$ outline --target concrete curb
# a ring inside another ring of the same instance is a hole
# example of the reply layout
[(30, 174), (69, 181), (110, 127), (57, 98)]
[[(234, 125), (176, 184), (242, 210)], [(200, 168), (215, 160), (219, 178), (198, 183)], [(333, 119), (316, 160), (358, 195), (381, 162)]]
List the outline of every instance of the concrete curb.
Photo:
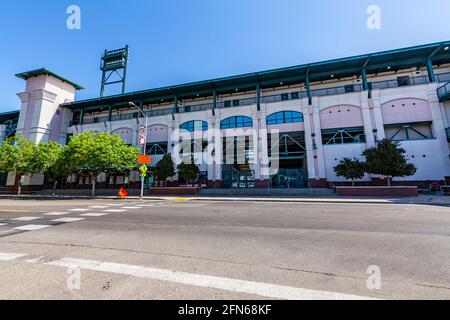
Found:
[[(423, 205), (450, 206), (450, 197), (448, 202), (436, 201), (412, 200), (411, 198), (405, 199), (357, 199), (333, 197), (326, 198), (322, 197), (312, 198), (302, 198), (264, 197), (203, 197), (181, 196), (174, 196), (160, 197), (146, 196), (143, 200), (174, 201), (219, 202), (254, 202), (277, 203), (309, 203), (332, 204), (408, 204)], [(98, 196), (94, 197), (88, 196), (61, 196), (31, 195), (24, 195), (20, 196), (14, 195), (0, 195), (0, 199), (21, 200), (46, 200), (50, 201), (65, 200), (120, 200), (120, 198), (116, 196)], [(139, 196), (132, 196), (127, 198), (130, 200), (139, 200)]]

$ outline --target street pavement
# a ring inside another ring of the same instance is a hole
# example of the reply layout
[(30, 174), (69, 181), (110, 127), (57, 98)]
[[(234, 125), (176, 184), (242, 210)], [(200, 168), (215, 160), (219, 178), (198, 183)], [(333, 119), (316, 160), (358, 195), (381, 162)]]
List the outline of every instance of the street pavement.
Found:
[(206, 199), (171, 198), (164, 200), (134, 200), (122, 201), (110, 199), (87, 200), (0, 200), (0, 299), (450, 299), (450, 208), (443, 206), (383, 203), (295, 203), (248, 201), (244, 202)]

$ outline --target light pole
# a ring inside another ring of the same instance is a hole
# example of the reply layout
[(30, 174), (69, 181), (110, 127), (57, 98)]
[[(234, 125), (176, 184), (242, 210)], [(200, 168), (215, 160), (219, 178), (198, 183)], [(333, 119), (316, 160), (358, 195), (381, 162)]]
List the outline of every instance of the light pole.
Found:
[[(147, 142), (148, 124), (148, 117), (144, 111), (142, 107), (137, 106), (135, 103), (131, 102), (129, 102), (129, 105), (138, 109), (145, 119), (144, 139), (143, 152), (144, 155), (146, 155)], [(143, 200), (144, 196), (144, 191), (145, 177), (144, 177), (141, 172), (141, 191), (140, 200)]]

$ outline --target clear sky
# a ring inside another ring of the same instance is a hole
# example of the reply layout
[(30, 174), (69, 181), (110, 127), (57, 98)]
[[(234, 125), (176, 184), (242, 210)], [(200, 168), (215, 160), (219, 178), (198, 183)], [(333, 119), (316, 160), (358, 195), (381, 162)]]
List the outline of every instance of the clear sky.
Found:
[[(45, 67), (87, 88), (77, 94), (77, 99), (93, 98), (99, 95), (101, 74), (99, 68), (101, 55), (104, 49), (114, 49), (129, 44), (131, 52), (128, 76), (127, 91), (132, 91), (294, 65), (440, 41), (450, 40), (450, 1), (443, 0), (219, 0), (42, 0), (4, 0), (0, 9), (0, 97), (0, 112), (19, 109), (19, 100), (15, 94), (24, 90), (24, 81), (13, 77), (17, 73)], [(369, 30), (366, 25), (368, 6), (373, 4), (381, 7), (382, 30)], [(67, 7), (74, 4), (81, 8), (81, 30), (70, 30), (66, 28)]]

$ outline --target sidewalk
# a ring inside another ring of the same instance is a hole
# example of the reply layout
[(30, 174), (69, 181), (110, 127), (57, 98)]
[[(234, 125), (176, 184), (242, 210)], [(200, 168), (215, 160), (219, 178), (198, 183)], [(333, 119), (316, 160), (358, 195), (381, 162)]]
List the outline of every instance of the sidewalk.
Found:
[[(212, 197), (196, 196), (145, 196), (143, 200), (176, 201), (212, 201), (221, 202), (226, 201), (237, 202), (241, 201), (250, 202), (262, 202), (297, 203), (335, 203), (372, 204), (410, 204), (431, 205), (450, 206), (450, 197), (437, 195), (419, 195), (418, 197), (410, 198), (365, 198), (343, 197), (334, 196), (324, 197), (236, 197), (216, 196)], [(72, 200), (77, 199), (84, 200), (99, 199), (116, 200), (121, 199), (116, 196), (98, 196), (94, 198), (87, 196), (74, 195), (68, 196), (62, 196), (60, 195), (55, 197), (47, 195), (25, 195), (21, 196), (13, 195), (0, 195), (0, 200), (4, 199), (25, 200)], [(138, 196), (130, 196), (127, 200), (139, 200)]]

